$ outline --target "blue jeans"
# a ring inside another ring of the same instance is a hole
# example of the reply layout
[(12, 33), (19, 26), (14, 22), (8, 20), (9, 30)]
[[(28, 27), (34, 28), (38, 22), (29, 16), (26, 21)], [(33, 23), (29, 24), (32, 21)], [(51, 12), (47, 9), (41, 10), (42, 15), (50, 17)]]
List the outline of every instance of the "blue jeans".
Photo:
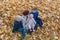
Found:
[(43, 24), (42, 20), (39, 18), (38, 18), (34, 21), (36, 21), (36, 24), (34, 28), (36, 31), (39, 25), (41, 29), (42, 28), (44, 27), (42, 26)]
[(26, 29), (24, 28), (19, 28), (18, 31), (21, 32), (22, 32), (22, 38), (24, 39), (26, 35)]
[(26, 37), (25, 36), (25, 28), (23, 26), (21, 20), (20, 22), (16, 21), (14, 23), (14, 28), (13, 28), (12, 32), (16, 32), (17, 31), (22, 32), (22, 38)]
[(34, 30), (37, 30), (38, 26), (37, 22), (34, 28)]

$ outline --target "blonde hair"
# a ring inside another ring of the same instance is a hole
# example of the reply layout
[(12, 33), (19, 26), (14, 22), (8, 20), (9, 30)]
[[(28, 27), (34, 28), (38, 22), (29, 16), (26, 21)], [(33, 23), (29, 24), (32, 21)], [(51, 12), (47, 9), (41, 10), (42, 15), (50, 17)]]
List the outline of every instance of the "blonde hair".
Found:
[(19, 15), (17, 15), (15, 19), (17, 21), (21, 21), (22, 19), (23, 18)]

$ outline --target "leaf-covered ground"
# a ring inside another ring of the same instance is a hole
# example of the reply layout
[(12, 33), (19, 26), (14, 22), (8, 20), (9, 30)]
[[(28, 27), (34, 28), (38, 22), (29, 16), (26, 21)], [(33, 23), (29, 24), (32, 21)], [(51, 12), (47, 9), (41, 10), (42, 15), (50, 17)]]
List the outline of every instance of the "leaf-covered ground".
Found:
[(32, 33), (32, 35), (29, 35), (27, 34), (24, 40), (60, 40), (60, 0), (28, 0), (30, 1), (26, 0), (0, 0), (0, 40), (21, 40), (21, 33), (17, 32), (16, 33), (12, 33), (13, 25), (14, 20), (16, 15), (18, 14), (22, 15), (23, 10), (27, 8), (30, 10), (31, 10), (31, 6), (37, 6), (38, 8), (39, 13), (39, 17), (43, 20), (44, 26), (44, 30), (41, 30), (38, 26), (38, 30)]

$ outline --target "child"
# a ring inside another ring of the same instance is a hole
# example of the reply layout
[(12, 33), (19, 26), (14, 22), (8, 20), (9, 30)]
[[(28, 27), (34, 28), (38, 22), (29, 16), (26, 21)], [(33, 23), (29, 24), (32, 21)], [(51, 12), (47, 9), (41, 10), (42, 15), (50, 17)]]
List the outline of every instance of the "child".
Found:
[(38, 24), (40, 24), (38, 25), (42, 28), (40, 29), (43, 29), (43, 24), (42, 20), (38, 17), (39, 12), (37, 11), (37, 7), (34, 7), (30, 13), (31, 14), (35, 15), (32, 17), (35, 19), (36, 23), (35, 28), (33, 29), (37, 30)]
[(13, 32), (20, 31), (22, 32), (22, 37), (24, 40), (25, 34), (25, 29), (23, 27), (21, 19), (22, 21), (22, 17), (18, 15), (17, 14), (15, 21), (14, 20), (14, 25)]
[(30, 35), (33, 31), (36, 24), (36, 23), (33, 17), (33, 14), (30, 14), (28, 17), (27, 22), (29, 29), (29, 30)]
[[(36, 25), (34, 18), (33, 20), (33, 15), (31, 15), (33, 14), (29, 15), (29, 11), (27, 10), (26, 9), (23, 13), (22, 19), (23, 25), (23, 27), (27, 30), (25, 31), (29, 31), (27, 32), (31, 34), (34, 29), (35, 23)], [(32, 24), (33, 24), (33, 25), (32, 26)]]
[(23, 12), (22, 20), (23, 24), (23, 27), (27, 30), (28, 29), (27, 24), (27, 19), (29, 12), (30, 11), (26, 10)]

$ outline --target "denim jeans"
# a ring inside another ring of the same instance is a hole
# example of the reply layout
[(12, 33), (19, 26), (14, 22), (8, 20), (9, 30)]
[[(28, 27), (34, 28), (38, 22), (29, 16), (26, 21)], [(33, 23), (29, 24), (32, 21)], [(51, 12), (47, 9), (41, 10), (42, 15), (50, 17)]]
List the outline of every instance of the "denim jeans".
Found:
[(14, 23), (14, 27), (12, 31), (12, 32), (16, 32), (17, 31), (22, 32), (22, 38), (24, 38), (26, 34), (24, 33), (26, 32), (24, 27), (23, 26), (21, 20), (20, 22), (16, 21)]
[(37, 30), (38, 26), (42, 29), (43, 27), (43, 23), (41, 19), (39, 18), (38, 18), (34, 21), (36, 21), (36, 25), (35, 25), (34, 29)]
[(19, 28), (18, 31), (23, 33), (21, 34), (23, 35), (21, 35), (23, 39), (25, 38), (26, 34), (26, 29), (24, 28)]

